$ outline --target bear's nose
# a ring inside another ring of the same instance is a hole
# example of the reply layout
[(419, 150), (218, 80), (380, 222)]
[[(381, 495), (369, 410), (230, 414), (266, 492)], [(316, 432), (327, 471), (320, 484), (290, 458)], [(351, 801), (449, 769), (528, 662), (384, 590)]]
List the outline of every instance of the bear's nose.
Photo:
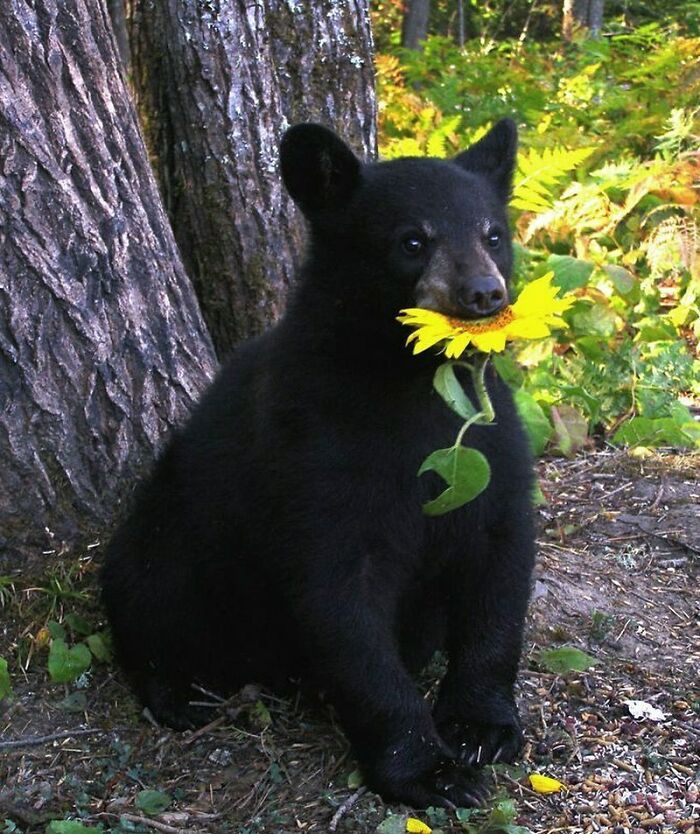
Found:
[(458, 300), (462, 310), (468, 318), (480, 318), (492, 315), (501, 309), (506, 304), (506, 294), (502, 281), (492, 275), (473, 277), (458, 293)]

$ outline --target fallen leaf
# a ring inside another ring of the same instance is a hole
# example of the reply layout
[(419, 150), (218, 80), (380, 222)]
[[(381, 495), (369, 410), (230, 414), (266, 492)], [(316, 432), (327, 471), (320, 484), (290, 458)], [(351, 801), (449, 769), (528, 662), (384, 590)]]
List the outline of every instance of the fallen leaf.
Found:
[(661, 710), (645, 701), (637, 700), (628, 700), (623, 702), (627, 707), (630, 713), (635, 720), (646, 719), (658, 722), (665, 720), (666, 716)]

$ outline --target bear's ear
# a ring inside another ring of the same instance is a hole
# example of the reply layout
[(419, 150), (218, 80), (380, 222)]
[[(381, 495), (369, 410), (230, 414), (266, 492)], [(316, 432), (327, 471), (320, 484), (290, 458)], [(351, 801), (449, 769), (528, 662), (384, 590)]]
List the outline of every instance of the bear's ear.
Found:
[(280, 150), (282, 178), (289, 194), (306, 215), (312, 215), (320, 211), (336, 208), (346, 202), (359, 183), (361, 176), (361, 163), (350, 148), (332, 131), (319, 124), (303, 123), (289, 128), (283, 137)]
[(505, 202), (509, 200), (517, 150), (517, 126), (511, 119), (502, 119), (481, 139), (465, 151), (455, 157), (454, 162), (469, 171), (484, 176), (493, 183), (500, 198)]

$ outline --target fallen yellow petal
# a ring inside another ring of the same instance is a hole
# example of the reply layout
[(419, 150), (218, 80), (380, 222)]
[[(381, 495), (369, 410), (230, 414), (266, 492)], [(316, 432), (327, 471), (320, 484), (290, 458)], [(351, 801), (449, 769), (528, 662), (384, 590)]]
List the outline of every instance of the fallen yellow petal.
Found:
[(542, 794), (548, 794), (567, 789), (565, 785), (556, 779), (539, 774), (533, 773), (528, 776), (532, 789), (536, 792)]
[(416, 818), (409, 817), (406, 821), (406, 831), (410, 834), (431, 834), (432, 830), (428, 825)]

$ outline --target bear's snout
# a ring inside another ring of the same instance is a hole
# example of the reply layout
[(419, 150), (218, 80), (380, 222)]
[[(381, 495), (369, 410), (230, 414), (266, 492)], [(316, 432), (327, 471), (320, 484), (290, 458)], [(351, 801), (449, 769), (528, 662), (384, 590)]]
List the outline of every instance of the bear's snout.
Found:
[(493, 315), (504, 307), (507, 303), (507, 293), (502, 279), (494, 275), (483, 275), (469, 279), (462, 288), (458, 289), (457, 296), (458, 301), (465, 318), (481, 318)]

